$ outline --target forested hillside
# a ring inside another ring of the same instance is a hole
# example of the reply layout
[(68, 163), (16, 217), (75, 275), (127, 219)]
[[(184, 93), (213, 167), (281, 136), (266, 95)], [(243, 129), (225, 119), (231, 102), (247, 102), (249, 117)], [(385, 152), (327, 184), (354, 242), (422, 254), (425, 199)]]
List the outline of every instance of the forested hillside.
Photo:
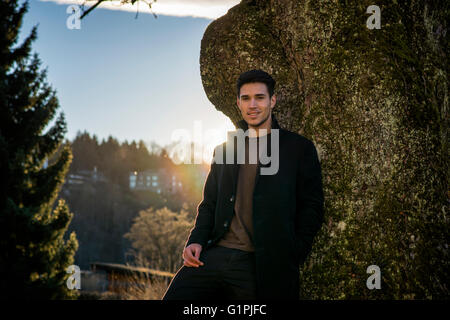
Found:
[[(204, 177), (209, 169), (207, 165), (187, 164), (175, 165), (168, 155), (167, 150), (154, 143), (148, 149), (143, 141), (121, 143), (111, 136), (106, 140), (99, 142), (96, 136), (85, 132), (79, 132), (76, 137), (71, 143), (73, 158), (66, 180), (58, 197), (65, 199), (74, 215), (68, 231), (75, 231), (80, 245), (75, 257), (75, 264), (79, 265), (81, 269), (90, 269), (90, 263), (97, 261), (120, 263), (133, 262), (134, 258), (130, 251), (131, 245), (129, 240), (124, 238), (124, 234), (130, 231), (133, 219), (138, 215), (139, 211), (150, 208), (159, 209), (165, 207), (174, 212), (179, 212), (184, 207), (191, 217), (195, 217), (196, 207), (201, 199), (201, 194), (204, 181)], [(130, 172), (138, 172), (150, 169), (158, 170), (164, 168), (178, 177), (182, 182), (183, 187), (182, 191), (174, 193), (164, 192), (160, 194), (149, 190), (131, 190), (129, 186), (129, 178)], [(71, 177), (78, 177), (77, 183), (71, 183)], [(59, 157), (57, 152), (53, 158)], [(97, 179), (93, 176), (96, 171)]]

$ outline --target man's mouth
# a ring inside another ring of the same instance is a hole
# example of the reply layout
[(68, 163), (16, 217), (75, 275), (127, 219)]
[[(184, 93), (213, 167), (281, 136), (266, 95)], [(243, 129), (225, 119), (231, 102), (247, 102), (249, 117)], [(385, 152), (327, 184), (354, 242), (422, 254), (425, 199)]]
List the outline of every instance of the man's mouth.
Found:
[(249, 117), (253, 119), (257, 117), (258, 116), (260, 112), (251, 112), (247, 114), (249, 115)]

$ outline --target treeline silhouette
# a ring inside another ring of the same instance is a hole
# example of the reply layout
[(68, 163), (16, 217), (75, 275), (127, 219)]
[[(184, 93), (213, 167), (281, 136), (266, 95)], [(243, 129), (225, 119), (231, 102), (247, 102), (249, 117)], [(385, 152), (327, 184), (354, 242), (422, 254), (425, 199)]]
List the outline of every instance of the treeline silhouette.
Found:
[(75, 173), (84, 170), (94, 170), (95, 166), (110, 182), (118, 185), (123, 188), (128, 186), (129, 182), (129, 173), (133, 171), (142, 171), (148, 169), (152, 169), (165, 168), (171, 171), (176, 171), (175, 166), (168, 156), (166, 149), (160, 147), (154, 144), (154, 149), (151, 153), (141, 139), (137, 144), (134, 140), (130, 144), (126, 141), (121, 144), (116, 139), (111, 136), (99, 143), (98, 139), (96, 135), (91, 136), (85, 130), (82, 134), (79, 130), (72, 144), (73, 160), (69, 173)]
[[(145, 210), (149, 208), (159, 209), (165, 207), (174, 212), (180, 212), (182, 208), (193, 218), (196, 213), (196, 208), (200, 200), (205, 177), (209, 169), (209, 165), (191, 164), (185, 164), (175, 165), (168, 155), (167, 149), (153, 142), (149, 150), (142, 140), (121, 143), (112, 136), (99, 142), (97, 137), (85, 132), (78, 132), (74, 140), (70, 143), (73, 155), (72, 162), (59, 196), (67, 201), (70, 211), (75, 214), (67, 232), (75, 231), (79, 242), (79, 248), (75, 256), (75, 263), (83, 270), (90, 269), (90, 263), (97, 262), (132, 263), (134, 259), (130, 241), (123, 236), (130, 231), (133, 220), (141, 210)], [(130, 172), (147, 170), (148, 169), (160, 170), (164, 169), (171, 174), (176, 175), (178, 181), (182, 182), (182, 190), (174, 193), (163, 190), (160, 194), (149, 190), (134, 190), (129, 188), (129, 178)], [(84, 174), (84, 178), (81, 183), (71, 183), (71, 176), (80, 176), (80, 172)], [(91, 178), (95, 171), (100, 178), (96, 179)], [(49, 162), (58, 157), (58, 151)]]

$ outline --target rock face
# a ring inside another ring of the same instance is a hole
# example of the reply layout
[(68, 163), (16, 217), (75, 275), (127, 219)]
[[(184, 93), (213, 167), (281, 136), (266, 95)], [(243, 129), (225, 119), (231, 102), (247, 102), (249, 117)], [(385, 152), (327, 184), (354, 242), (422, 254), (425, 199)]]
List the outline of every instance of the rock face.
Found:
[[(446, 214), (448, 207), (448, 122), (447, 41), (448, 1), (409, 1), (405, 4), (391, 1), (377, 1), (381, 10), (381, 29), (369, 29), (365, 23), (373, 13), (366, 13), (371, 1), (244, 0), (209, 25), (202, 39), (200, 61), (202, 80), (206, 94), (217, 110), (221, 111), (236, 124), (241, 118), (236, 102), (236, 81), (240, 73), (252, 69), (264, 69), (276, 79), (277, 104), (274, 110), (281, 127), (302, 134), (315, 142), (321, 160), (326, 200), (326, 223), (318, 237), (309, 260), (302, 268), (302, 296), (308, 298), (415, 298), (448, 297), (447, 278), (449, 221)], [(381, 268), (383, 290), (370, 290), (366, 288), (367, 267), (374, 264)]]
[[(304, 101), (303, 90), (301, 90), (301, 69), (294, 66), (293, 56), (288, 53), (276, 30), (273, 25), (274, 17), (278, 13), (268, 1), (242, 1), (242, 3), (229, 10), (227, 14), (210, 24), (202, 40), (200, 62), (202, 79), (205, 90), (210, 101), (236, 124), (241, 119), (240, 112), (236, 104), (236, 91), (235, 84), (240, 72), (256, 68), (260, 68), (271, 74), (278, 83), (277, 90), (277, 105), (274, 110), (277, 117), (284, 124), (287, 129), (295, 129), (294, 119), (300, 119), (303, 108), (298, 108)], [(283, 8), (288, 11), (293, 9)]]

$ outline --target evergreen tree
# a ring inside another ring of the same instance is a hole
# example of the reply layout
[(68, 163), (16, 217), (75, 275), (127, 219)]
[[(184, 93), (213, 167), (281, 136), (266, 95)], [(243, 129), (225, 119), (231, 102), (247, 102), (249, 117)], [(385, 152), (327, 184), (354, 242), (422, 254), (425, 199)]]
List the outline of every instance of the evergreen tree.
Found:
[(76, 290), (68, 290), (66, 283), (69, 276), (66, 272), (66, 268), (73, 263), (73, 257), (79, 244), (73, 232), (68, 239), (63, 239), (72, 217), (66, 204), (62, 199), (52, 208), (64, 179), (72, 158), (70, 146), (65, 143), (59, 158), (54, 163), (44, 167), (45, 160), (50, 158), (62, 143), (66, 129), (64, 114), (60, 114), (53, 126), (45, 133), (41, 132), (54, 116), (59, 104), (55, 92), (46, 81), (46, 70), (40, 71), (40, 61), (36, 53), (30, 56), (31, 44), (37, 37), (36, 25), (21, 45), (13, 47), (17, 41), (23, 17), (28, 9), (28, 1), (19, 6), (17, 0), (0, 1), (0, 92), (0, 176), (0, 259), (0, 297), (5, 298), (36, 299), (51, 299), (74, 298), (77, 294)]

